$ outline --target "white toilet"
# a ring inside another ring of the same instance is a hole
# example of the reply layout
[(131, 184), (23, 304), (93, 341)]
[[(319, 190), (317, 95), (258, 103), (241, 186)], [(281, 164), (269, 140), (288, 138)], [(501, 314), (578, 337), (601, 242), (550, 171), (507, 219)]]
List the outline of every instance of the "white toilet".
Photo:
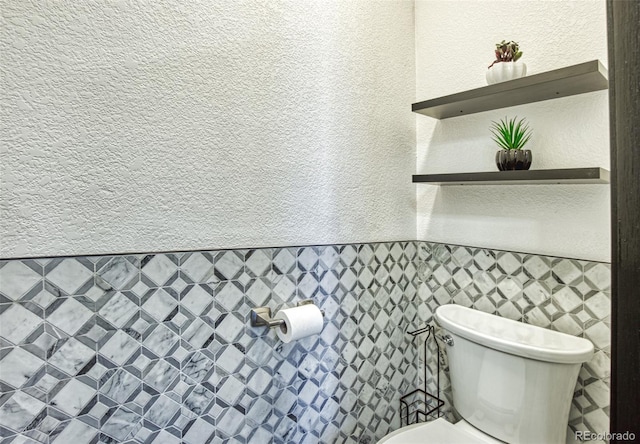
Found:
[(447, 348), (454, 407), (463, 419), (454, 425), (441, 418), (435, 421), (407, 426), (385, 436), (378, 444), (471, 444), (475, 443), (546, 444), (565, 443), (569, 411), (578, 374), (582, 363), (589, 360), (593, 353), (593, 344), (588, 340), (489, 314), (457, 305), (445, 305), (437, 308), (435, 318), (453, 341)]

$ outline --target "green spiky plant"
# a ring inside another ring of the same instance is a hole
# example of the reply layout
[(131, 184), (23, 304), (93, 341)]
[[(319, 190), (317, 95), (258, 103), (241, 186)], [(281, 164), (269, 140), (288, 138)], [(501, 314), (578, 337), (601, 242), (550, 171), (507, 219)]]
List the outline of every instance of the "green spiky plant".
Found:
[(519, 45), (516, 41), (511, 41), (507, 42), (503, 40), (502, 42), (496, 44), (495, 54), (496, 58), (493, 62), (489, 67), (490, 69), (495, 63), (504, 62), (517, 61), (522, 55), (522, 51), (519, 50)]
[(511, 119), (504, 118), (498, 122), (492, 121), (491, 130), (493, 136), (493, 140), (503, 149), (508, 150), (521, 150), (531, 138), (532, 132), (525, 118), (519, 120), (515, 117)]

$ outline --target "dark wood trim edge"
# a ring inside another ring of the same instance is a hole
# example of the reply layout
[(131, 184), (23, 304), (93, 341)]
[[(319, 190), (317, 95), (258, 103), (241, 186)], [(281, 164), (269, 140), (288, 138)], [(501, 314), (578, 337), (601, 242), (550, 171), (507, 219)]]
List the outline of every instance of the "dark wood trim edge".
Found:
[[(640, 21), (640, 1), (607, 0), (607, 22), (608, 44), (611, 154), (612, 285), (611, 340), (611, 386), (610, 433), (632, 432), (640, 440), (640, 211), (640, 128), (637, 123), (640, 119), (640, 33), (638, 25)], [(613, 435), (611, 442), (626, 442)]]

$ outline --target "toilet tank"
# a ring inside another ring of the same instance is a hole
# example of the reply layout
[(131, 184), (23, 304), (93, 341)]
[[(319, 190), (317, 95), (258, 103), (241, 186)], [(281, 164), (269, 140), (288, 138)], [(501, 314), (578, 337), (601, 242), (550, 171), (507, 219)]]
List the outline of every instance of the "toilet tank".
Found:
[(454, 407), (464, 419), (485, 433), (508, 443), (554, 444), (566, 442), (568, 417), (578, 374), (582, 363), (589, 360), (593, 354), (593, 344), (588, 340), (523, 323), (453, 304), (437, 307), (436, 318), (441, 327), (453, 337), (453, 345), (447, 345), (447, 349)]

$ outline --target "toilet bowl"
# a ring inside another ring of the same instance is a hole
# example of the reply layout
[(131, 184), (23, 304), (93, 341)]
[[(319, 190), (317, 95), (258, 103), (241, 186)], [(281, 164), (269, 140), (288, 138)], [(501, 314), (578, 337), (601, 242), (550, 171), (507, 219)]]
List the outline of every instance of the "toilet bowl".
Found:
[(385, 436), (378, 444), (488, 444), (504, 444), (504, 443), (489, 436), (476, 429), (463, 419), (454, 425), (441, 418), (430, 422), (415, 424), (401, 428)]
[(580, 367), (593, 356), (593, 344), (588, 340), (482, 312), (454, 304), (440, 306), (436, 309), (435, 318), (447, 336), (446, 346), (454, 407), (463, 420), (454, 425), (440, 419), (427, 423), (405, 427), (384, 437), (378, 444), (455, 444), (459, 443), (560, 444), (565, 442), (570, 407)]

